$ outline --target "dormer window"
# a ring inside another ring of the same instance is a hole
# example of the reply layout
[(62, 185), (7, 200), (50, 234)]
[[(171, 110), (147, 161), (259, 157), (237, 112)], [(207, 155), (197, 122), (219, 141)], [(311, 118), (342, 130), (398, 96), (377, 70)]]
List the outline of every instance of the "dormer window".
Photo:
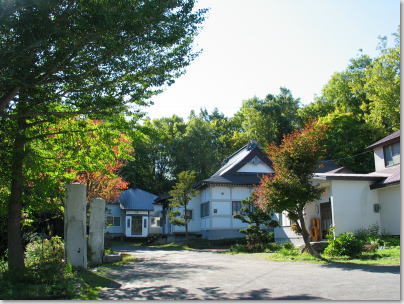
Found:
[(400, 144), (399, 142), (388, 146), (383, 147), (384, 155), (385, 167), (387, 167), (395, 165), (400, 163)]

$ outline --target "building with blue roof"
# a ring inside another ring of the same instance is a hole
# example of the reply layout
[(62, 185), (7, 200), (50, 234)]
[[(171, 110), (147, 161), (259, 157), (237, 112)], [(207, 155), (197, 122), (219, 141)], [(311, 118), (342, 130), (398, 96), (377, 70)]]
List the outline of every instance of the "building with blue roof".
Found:
[(161, 233), (160, 218), (161, 206), (154, 206), (154, 202), (157, 197), (157, 195), (151, 193), (138, 188), (131, 188), (122, 192), (118, 200), (118, 204), (108, 204), (106, 207), (106, 220), (107, 224), (106, 228), (106, 232), (116, 236), (116, 235), (129, 237), (146, 237), (153, 233)]

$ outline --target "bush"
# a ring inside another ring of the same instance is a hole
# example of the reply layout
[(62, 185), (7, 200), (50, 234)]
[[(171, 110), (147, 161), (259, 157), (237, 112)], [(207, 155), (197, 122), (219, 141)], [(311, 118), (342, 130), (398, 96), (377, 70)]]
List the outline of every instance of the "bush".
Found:
[(382, 239), (383, 245), (387, 247), (393, 247), (400, 246), (400, 237), (398, 236), (383, 236)]
[(232, 245), (229, 250), (231, 251), (229, 252), (236, 252), (234, 253), (244, 252), (248, 251), (245, 245), (241, 244), (234, 244), (236, 245)]
[(299, 250), (296, 248), (295, 247), (291, 248), (285, 248), (285, 247), (281, 249), (280, 248), (279, 252), (281, 255), (286, 256), (295, 256), (299, 255)]
[(293, 249), (296, 247), (292, 244), (294, 243), (288, 242), (286, 243), (284, 243), (282, 244), (283, 248), (288, 249)]
[(276, 252), (283, 248), (284, 247), (280, 244), (273, 242), (271, 242), (266, 245), (265, 253), (266, 252)]
[(341, 234), (334, 240), (330, 240), (328, 245), (324, 252), (327, 256), (345, 256), (354, 257), (361, 253), (363, 245), (363, 241), (356, 237), (352, 232), (346, 232)]
[(239, 231), (246, 234), (246, 249), (250, 252), (261, 252), (265, 249), (267, 244), (274, 241), (274, 234), (275, 233), (266, 231), (257, 226), (251, 224), (248, 228), (242, 229)]

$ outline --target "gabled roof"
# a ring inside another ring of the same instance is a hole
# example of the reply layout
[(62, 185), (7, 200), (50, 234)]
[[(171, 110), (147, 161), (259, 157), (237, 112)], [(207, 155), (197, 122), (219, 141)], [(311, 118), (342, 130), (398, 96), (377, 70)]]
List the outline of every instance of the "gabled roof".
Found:
[(339, 166), (334, 160), (322, 160), (324, 161), (320, 161), (320, 167), (315, 170), (314, 173), (353, 173), (352, 171), (344, 167)]
[(383, 145), (383, 146), (388, 144), (391, 143), (399, 141), (400, 137), (400, 130), (398, 130), (374, 143), (367, 147), (366, 150), (370, 150)]
[(272, 163), (264, 152), (260, 148), (256, 141), (252, 141), (247, 144), (225, 159), (222, 164), (222, 167), (209, 178), (204, 180), (195, 187), (199, 188), (206, 184), (219, 183), (229, 184), (250, 185), (258, 185), (264, 173), (242, 172), (237, 171), (256, 157), (265, 164), (272, 169)]
[(138, 188), (131, 188), (122, 192), (119, 199), (120, 204), (122, 209), (129, 210), (153, 210), (153, 204), (157, 196), (149, 192), (142, 190)]

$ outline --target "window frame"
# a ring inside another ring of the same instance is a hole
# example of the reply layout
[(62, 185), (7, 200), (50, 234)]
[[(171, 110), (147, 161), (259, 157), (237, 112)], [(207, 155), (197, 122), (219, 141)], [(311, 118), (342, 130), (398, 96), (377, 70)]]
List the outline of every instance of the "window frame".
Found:
[[(116, 216), (110, 215), (109, 214), (106, 218), (106, 225), (110, 227), (121, 227), (121, 218)], [(116, 225), (117, 222), (119, 222), (119, 225)]]
[[(242, 205), (241, 201), (232, 201), (232, 214), (233, 216), (239, 214), (241, 214), (241, 209)], [(235, 205), (239, 207), (235, 208)]]
[(193, 210), (191, 209), (187, 209), (185, 213), (184, 214), (184, 218), (187, 220), (192, 220), (193, 216)]
[(206, 203), (202, 203), (200, 206), (201, 218), (206, 217), (208, 217), (210, 214), (210, 202), (204, 202)]
[[(389, 145), (387, 145), (383, 147), (383, 151), (384, 163), (385, 167), (390, 167), (395, 165), (400, 164), (400, 142), (396, 142)], [(396, 149), (396, 151), (393, 150)]]

